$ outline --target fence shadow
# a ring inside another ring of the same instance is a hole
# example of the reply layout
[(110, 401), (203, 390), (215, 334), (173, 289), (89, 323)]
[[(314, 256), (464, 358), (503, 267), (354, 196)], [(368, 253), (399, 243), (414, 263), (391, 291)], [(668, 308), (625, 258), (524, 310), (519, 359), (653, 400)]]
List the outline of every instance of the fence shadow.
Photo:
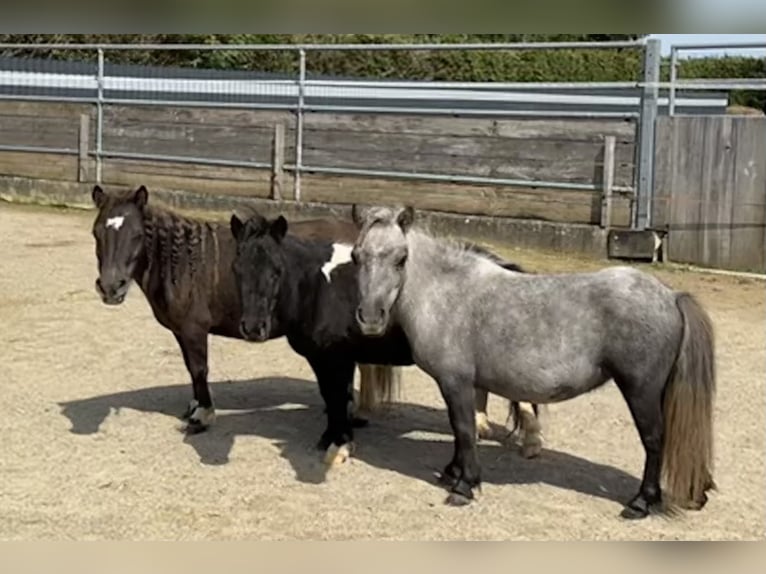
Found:
[[(326, 470), (315, 444), (325, 425), (323, 405), (315, 383), (304, 380), (276, 377), (250, 380), (212, 383), (218, 416), (216, 423), (207, 432), (195, 435), (179, 434), (179, 440), (195, 450), (203, 464), (214, 465), (227, 464), (236, 437), (253, 435), (271, 439), (279, 449), (280, 455), (289, 461), (299, 482), (318, 484), (324, 480)], [(368, 427), (357, 429), (355, 458), (376, 468), (394, 471), (413, 478), (435, 483), (434, 472), (441, 470), (452, 456), (452, 437), (445, 409), (398, 402), (372, 418)], [(638, 490), (639, 479), (619, 469), (547, 448), (538, 459), (523, 459), (517, 451), (493, 442), (480, 441), (479, 454), (485, 483), (510, 485), (541, 483), (606, 499), (622, 504)], [(178, 418), (189, 400), (191, 390), (187, 384), (140, 389), (59, 403), (62, 413), (71, 423), (70, 432), (83, 435), (98, 433), (101, 425), (112, 412), (127, 408), (149, 413), (161, 413)], [(416, 432), (441, 434), (440, 439), (412, 437)]]

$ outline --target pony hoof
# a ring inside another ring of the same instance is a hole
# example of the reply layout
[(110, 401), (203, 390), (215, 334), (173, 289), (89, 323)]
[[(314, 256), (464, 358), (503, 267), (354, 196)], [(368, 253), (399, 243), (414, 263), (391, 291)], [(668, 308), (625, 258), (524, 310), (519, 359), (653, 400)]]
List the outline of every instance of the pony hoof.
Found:
[(522, 456), (525, 458), (530, 459), (538, 457), (541, 453), (542, 449), (542, 443), (540, 442), (534, 443), (524, 444), (522, 448)]
[(328, 448), (324, 458), (324, 463), (329, 467), (336, 467), (341, 465), (347, 461), (351, 456), (354, 447), (347, 443), (340, 446), (333, 444)]
[(185, 427), (185, 431), (187, 435), (195, 435), (207, 431), (209, 427), (198, 420), (190, 419)]
[(192, 415), (199, 405), (198, 401), (192, 399), (188, 405), (181, 417), (182, 420), (186, 420), (190, 419)]
[(449, 494), (445, 502), (447, 506), (459, 507), (469, 505), (471, 502), (471, 498), (459, 493), (454, 492)]
[(646, 518), (650, 512), (650, 505), (644, 498), (639, 495), (628, 503), (622, 511), (620, 515), (623, 519), (634, 520)]
[(648, 510), (643, 509), (639, 509), (631, 507), (625, 507), (622, 511), (620, 515), (623, 519), (632, 520), (637, 520), (646, 518), (649, 514)]
[(456, 484), (458, 479), (454, 477), (447, 473), (439, 472), (434, 472), (434, 476), (436, 480), (437, 484), (445, 488), (450, 489)]
[(367, 419), (362, 417), (354, 416), (352, 419), (352, 426), (355, 428), (362, 428), (368, 426), (369, 422), (369, 420)]

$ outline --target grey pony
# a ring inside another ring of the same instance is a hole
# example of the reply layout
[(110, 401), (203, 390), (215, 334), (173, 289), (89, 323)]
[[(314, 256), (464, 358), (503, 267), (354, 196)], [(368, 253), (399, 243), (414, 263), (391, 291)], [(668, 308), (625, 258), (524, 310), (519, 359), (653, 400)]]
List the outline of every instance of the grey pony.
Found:
[[(708, 500), (706, 492), (717, 488), (713, 480), (713, 406), (716, 387), (713, 326), (708, 315), (691, 294), (671, 290), (652, 275), (624, 265), (593, 272), (530, 275), (502, 269), (445, 238), (437, 238), (413, 225), (415, 213), (411, 207), (373, 207), (362, 213), (361, 229), (351, 256), (359, 267), (360, 302), (356, 321), (367, 336), (379, 336), (394, 323), (402, 327), (411, 344), (416, 364), (435, 379), (445, 400), (455, 440), (453, 457), (441, 475), (441, 483), (450, 490), (447, 504), (468, 504), (481, 480), (476, 448), (474, 401), (476, 388), (513, 400), (544, 404), (569, 400), (614, 380), (626, 400), (645, 450), (645, 466), (639, 491), (621, 511), (624, 518), (643, 518), (651, 512), (682, 508), (701, 509)], [(664, 497), (659, 480), (665, 479)]]

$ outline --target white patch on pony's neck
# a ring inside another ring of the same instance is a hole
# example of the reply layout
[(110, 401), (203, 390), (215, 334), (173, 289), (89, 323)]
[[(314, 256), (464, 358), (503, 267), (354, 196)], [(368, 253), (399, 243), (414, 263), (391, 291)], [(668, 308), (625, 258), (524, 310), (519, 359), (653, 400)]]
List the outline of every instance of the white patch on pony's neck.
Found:
[(347, 244), (339, 244), (333, 243), (333, 252), (330, 260), (325, 263), (322, 267), (321, 270), (328, 282), (331, 282), (330, 273), (337, 267), (343, 264), (351, 262), (351, 254), (353, 247)]
[(117, 231), (120, 229), (124, 222), (126, 216), (116, 216), (107, 219), (106, 223), (106, 227), (115, 229)]

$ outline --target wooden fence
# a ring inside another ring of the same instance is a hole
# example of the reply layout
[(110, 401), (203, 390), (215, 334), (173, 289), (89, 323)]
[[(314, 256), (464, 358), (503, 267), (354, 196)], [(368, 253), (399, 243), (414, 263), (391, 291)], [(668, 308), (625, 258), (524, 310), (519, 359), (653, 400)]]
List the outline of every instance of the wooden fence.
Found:
[(653, 227), (666, 230), (666, 255), (669, 260), (727, 269), (762, 272), (766, 271), (766, 118), (713, 116), (685, 117), (659, 117), (656, 134), (655, 193), (652, 212)]
[[(636, 130), (634, 121), (569, 119), (497, 119), (385, 115), (307, 113), (305, 119), (303, 162), (306, 166), (429, 173), (530, 180), (529, 186), (475, 185), (302, 172), (301, 200), (331, 203), (408, 203), (417, 208), (476, 215), (488, 215), (620, 226), (629, 226), (630, 193), (609, 193), (613, 187), (634, 185)], [(137, 185), (209, 193), (293, 199), (293, 175), (289, 168), (295, 157), (295, 118), (290, 112), (133, 106), (108, 106), (104, 107), (102, 180), (104, 184)], [(0, 150), (0, 175), (83, 182), (95, 180), (95, 108), (89, 105), (0, 101), (0, 145), (57, 148), (68, 148), (72, 153), (38, 153)], [(260, 161), (265, 168), (211, 166), (198, 163), (108, 157), (109, 153), (134, 153), (245, 162)], [(542, 188), (531, 180), (582, 183), (598, 186), (593, 192)]]

